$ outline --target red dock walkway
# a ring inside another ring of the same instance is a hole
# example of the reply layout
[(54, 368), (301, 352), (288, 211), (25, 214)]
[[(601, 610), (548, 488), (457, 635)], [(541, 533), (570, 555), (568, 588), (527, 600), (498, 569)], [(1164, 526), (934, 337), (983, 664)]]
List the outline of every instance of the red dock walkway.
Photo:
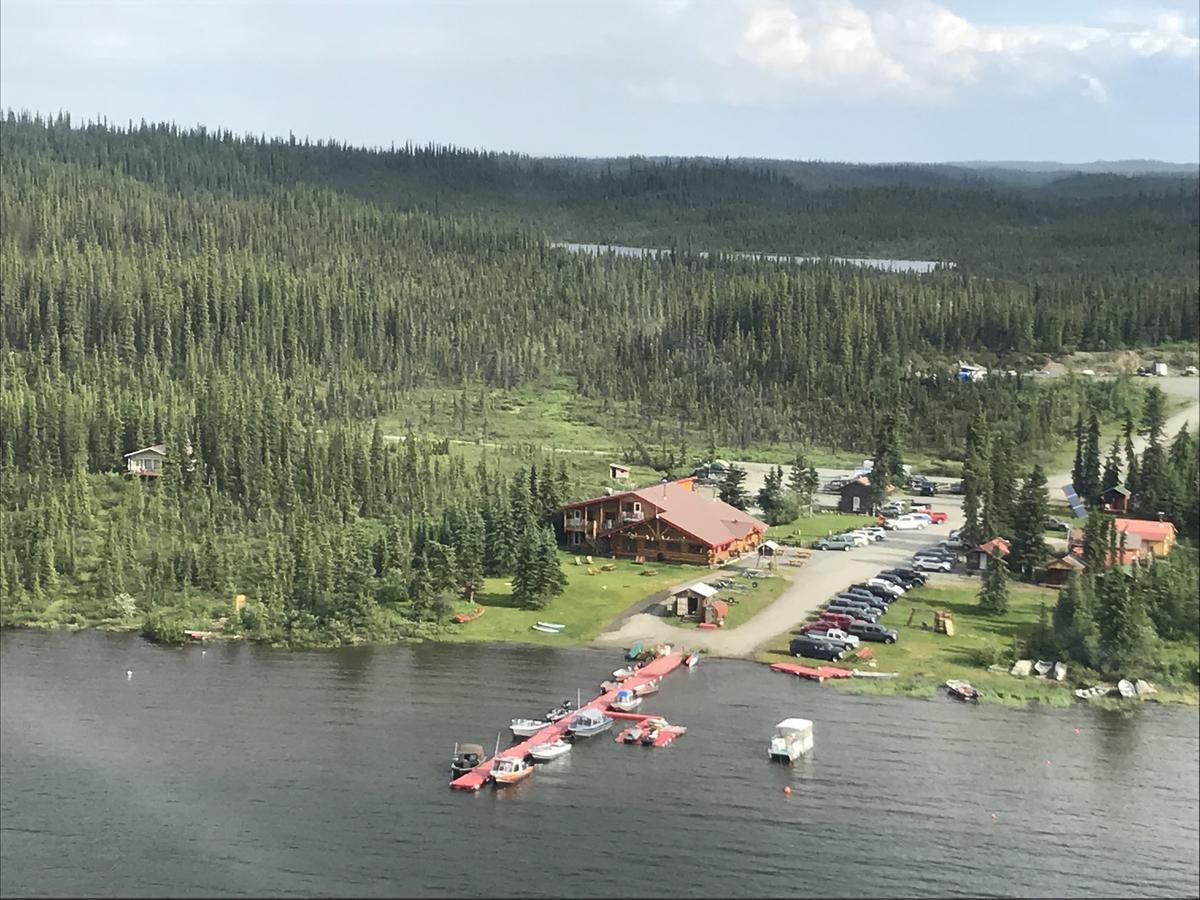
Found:
[(782, 662), (770, 664), (770, 669), (822, 682), (825, 678), (848, 678), (852, 676), (851, 670), (828, 666), (820, 666), (814, 667)]
[[(526, 758), (531, 747), (540, 743), (551, 742), (563, 736), (573, 716), (566, 716), (530, 737), (496, 754), (496, 758), (484, 760), (479, 766), (450, 782), (450, 787), (459, 790), (477, 791), (487, 783), (495, 759), (506, 757)], [(619, 688), (605, 692), (580, 708), (601, 711), (614, 718), (636, 715), (609, 711), (608, 704), (615, 699), (618, 690), (629, 690), (665, 675), (680, 667), (686, 658), (686, 654), (673, 652), (653, 660), (622, 681)], [(639, 719), (646, 717), (637, 713)]]

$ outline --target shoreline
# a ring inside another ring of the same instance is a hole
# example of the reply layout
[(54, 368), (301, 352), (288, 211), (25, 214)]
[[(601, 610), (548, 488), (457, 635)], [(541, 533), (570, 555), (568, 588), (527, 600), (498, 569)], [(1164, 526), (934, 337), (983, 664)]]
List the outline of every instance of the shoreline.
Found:
[[(1033, 677), (1025, 678), (982, 671), (971, 680), (981, 691), (979, 703), (1021, 709), (1037, 706), (1064, 709), (1080, 707), (1115, 711), (1130, 710), (1146, 704), (1200, 709), (1200, 687), (1159, 682), (1157, 692), (1149, 697), (1129, 699), (1108, 696), (1082, 700), (1073, 696), (1073, 684), (1050, 682)], [(161, 641), (142, 634), (140, 625), (122, 625), (110, 623), (80, 624), (5, 624), (0, 631), (79, 632), (93, 630), (118, 634), (136, 633), (146, 641), (160, 646), (182, 648), (217, 643), (246, 642), (289, 652), (439, 643), (443, 644), (474, 643), (527, 648), (575, 649), (586, 648), (615, 650), (617, 645), (595, 639), (565, 639), (562, 643), (550, 645), (533, 641), (510, 640), (491, 637), (446, 640), (443, 636), (403, 636), (347, 642), (288, 644), (256, 639), (244, 634), (222, 634), (217, 632), (205, 640), (176, 642)], [(941, 697), (944, 681), (915, 674), (901, 675), (894, 679), (831, 679), (816, 686), (850, 694), (932, 700)], [(760, 648), (751, 654), (705, 653), (709, 658), (750, 662), (760, 666), (765, 674), (796, 678), (769, 670), (770, 663), (794, 660)]]

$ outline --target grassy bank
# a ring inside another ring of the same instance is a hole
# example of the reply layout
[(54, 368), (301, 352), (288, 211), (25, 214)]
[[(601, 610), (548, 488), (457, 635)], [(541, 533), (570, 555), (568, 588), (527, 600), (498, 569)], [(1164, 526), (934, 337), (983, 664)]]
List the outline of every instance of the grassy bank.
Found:
[[(1037, 626), (1043, 602), (1049, 614), (1058, 595), (1051, 589), (1012, 584), (1009, 610), (1004, 616), (994, 617), (980, 614), (977, 603), (978, 580), (955, 576), (909, 593), (886, 613), (880, 622), (898, 630), (901, 638), (894, 645), (872, 644), (877, 664), (868, 671), (899, 673), (896, 679), (850, 679), (830, 683), (850, 692), (932, 697), (948, 679), (965, 679), (981, 691), (983, 701), (1008, 705), (1022, 705), (1031, 701), (1067, 707), (1077, 702), (1072, 693), (1078, 674), (1069, 663), (1066, 682), (1060, 683), (1032, 677), (1022, 678), (1007, 674), (1014, 646), (1027, 639)], [(1155, 698), (1160, 701), (1196, 705), (1200, 700), (1196, 686), (1160, 686)], [(792, 659), (787, 652), (792, 635), (789, 631), (773, 639), (756, 657), (765, 663)], [(947, 610), (955, 616), (955, 633), (952, 637), (932, 631), (934, 610)], [(1197, 653), (1197, 647), (1167, 646), (1166, 653)], [(988, 671), (994, 663), (1003, 666), (1004, 672)]]
[(836, 513), (818, 513), (808, 517), (802, 517), (791, 523), (768, 527), (767, 538), (807, 547), (814, 541), (830, 534), (874, 524), (876, 520), (871, 516)]
[[(526, 610), (514, 604), (510, 580), (497, 578), (486, 579), (484, 591), (478, 595), (474, 604), (463, 601), (456, 604), (454, 612), (469, 612), (477, 605), (487, 610), (481, 617), (467, 623), (449, 625), (440, 639), (455, 642), (508, 641), (566, 646), (584, 643), (596, 637), (608, 623), (630, 606), (665, 588), (693, 579), (701, 579), (707, 573), (695, 567), (662, 564), (636, 565), (629, 561), (596, 558), (593, 566), (574, 564), (575, 556), (560, 553), (568, 584), (564, 593), (554, 598), (541, 610)], [(549, 634), (531, 630), (538, 620), (563, 624), (567, 627), (559, 634)], [(601, 566), (612, 566), (605, 572)]]

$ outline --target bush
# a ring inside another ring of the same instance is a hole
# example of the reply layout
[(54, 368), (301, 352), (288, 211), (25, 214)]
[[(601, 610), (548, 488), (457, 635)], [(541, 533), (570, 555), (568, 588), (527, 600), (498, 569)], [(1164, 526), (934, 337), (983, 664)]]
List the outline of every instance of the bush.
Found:
[(188, 625), (178, 613), (165, 610), (156, 610), (145, 617), (142, 624), (142, 634), (149, 639), (164, 643), (183, 643), (186, 638), (186, 633), (189, 629)]

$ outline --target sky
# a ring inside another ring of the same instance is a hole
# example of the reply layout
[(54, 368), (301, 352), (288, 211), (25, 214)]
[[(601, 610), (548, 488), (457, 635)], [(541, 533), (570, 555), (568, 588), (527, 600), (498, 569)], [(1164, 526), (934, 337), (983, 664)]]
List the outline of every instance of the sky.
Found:
[(328, 137), (367, 146), (434, 142), (546, 156), (705, 155), (853, 161), (1050, 160), (1069, 162), (1141, 158), (1193, 163), (1200, 158), (1200, 47), (1196, 0), (1081, 0), (969, 2), (950, 0), (335, 0), (0, 0), (0, 107), (116, 122), (165, 121), (258, 134)]

